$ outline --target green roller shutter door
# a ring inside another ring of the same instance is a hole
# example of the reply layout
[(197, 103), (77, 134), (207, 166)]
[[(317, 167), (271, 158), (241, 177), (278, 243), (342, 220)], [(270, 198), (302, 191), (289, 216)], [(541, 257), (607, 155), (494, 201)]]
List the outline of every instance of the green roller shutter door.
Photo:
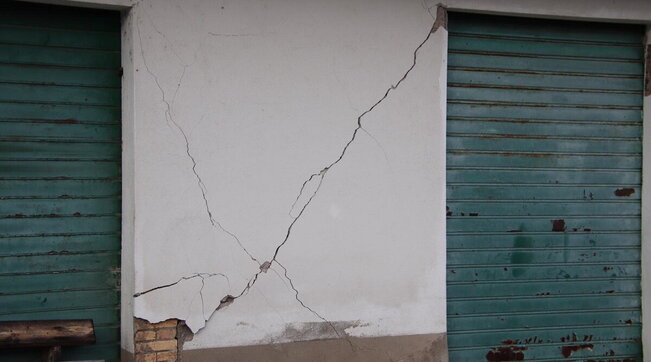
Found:
[(449, 44), (447, 150), (447, 259), (448, 334), (451, 361), (562, 360), (641, 360), (640, 263), (640, 208), (643, 65), (642, 27), (474, 15), (451, 13), (449, 19)]
[[(119, 360), (119, 304), (121, 205), (120, 14), (115, 12), (5, 1), (0, 6), (0, 320), (93, 319), (98, 343), (92, 346), (63, 348), (62, 360)], [(38, 361), (37, 351), (13, 351), (1, 350), (1, 361)]]

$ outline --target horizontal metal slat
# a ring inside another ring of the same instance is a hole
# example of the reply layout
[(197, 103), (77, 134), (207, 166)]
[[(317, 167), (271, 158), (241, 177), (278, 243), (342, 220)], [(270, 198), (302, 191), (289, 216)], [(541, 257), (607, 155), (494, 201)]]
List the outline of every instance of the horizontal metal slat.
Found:
[(564, 75), (520, 73), (505, 71), (475, 70), (465, 70), (451, 66), (448, 69), (448, 83), (453, 84), (481, 85), (525, 87), (537, 87), (550, 89), (567, 89), (584, 90), (607, 91), (641, 91), (643, 87), (643, 79), (631, 77), (609, 77), (584, 75), (580, 76)]
[(80, 178), (88, 177), (97, 178), (106, 178), (115, 177), (120, 174), (120, 161), (114, 161), (100, 162), (98, 161), (0, 161), (0, 178), (6, 179), (45, 178), (59, 177)]
[(642, 98), (637, 93), (612, 93), (581, 91), (581, 92), (565, 90), (534, 90), (518, 88), (512, 86), (504, 87), (471, 86), (461, 85), (454, 85), (448, 84), (447, 93), (448, 100), (457, 100), (461, 101), (468, 100), (475, 102), (502, 102), (507, 99), (509, 103), (534, 103), (540, 105), (594, 106), (605, 107), (641, 107), (642, 103)]
[(17, 215), (18, 214), (27, 217), (34, 215), (54, 215), (52, 214), (71, 216), (77, 215), (118, 214), (121, 212), (121, 203), (119, 198), (86, 198), (80, 199), (66, 198), (56, 199), (0, 199), (0, 218)]
[(574, 122), (542, 121), (518, 120), (509, 121), (474, 119), (469, 120), (448, 119), (447, 125), (447, 130), (448, 134), (476, 134), (477, 130), (481, 130), (483, 135), (520, 135), (525, 136), (576, 137), (625, 138), (639, 138), (641, 134), (642, 124), (623, 124), (623, 122), (601, 123), (578, 123)]
[(102, 270), (109, 271), (115, 268), (119, 264), (120, 256), (119, 252), (109, 251), (110, 252), (103, 251), (84, 254), (62, 254), (27, 256), (10, 256), (0, 257), (0, 275), (5, 274), (17, 275), (27, 273), (44, 273), (74, 271), (97, 271)]
[[(528, 267), (526, 266), (494, 266), (488, 267), (478, 266), (474, 268), (459, 268), (449, 269), (447, 273), (448, 282), (458, 282), (516, 280), (556, 280), (562, 280), (578, 278), (597, 278), (640, 277), (640, 263), (615, 265), (605, 263), (601, 265), (568, 265), (544, 266), (536, 265)], [(540, 310), (549, 310), (546, 307)]]
[(61, 66), (118, 69), (121, 63), (119, 51), (90, 50), (85, 49), (54, 48), (20, 45), (0, 44), (0, 63), (44, 65)]
[[(114, 143), (82, 140), (27, 140), (8, 142), (0, 139), (0, 169), (8, 162), (20, 162), (24, 163), (22, 168), (27, 176), (40, 169), (42, 175), (51, 175), (48, 171), (56, 172), (72, 168), (76, 165), (83, 167), (93, 167), (106, 168), (98, 163), (107, 162), (119, 163), (121, 159), (121, 149), (119, 143), (112, 141)], [(7, 172), (3, 170), (0, 177), (21, 176), (20, 171)], [(119, 167), (114, 167), (115, 175), (119, 173)], [(96, 162), (98, 165), (91, 164)]]
[(449, 49), (464, 51), (484, 51), (504, 54), (542, 56), (554, 56), (584, 58), (609, 59), (638, 60), (643, 59), (643, 50), (641, 44), (633, 45), (594, 43), (582, 43), (562, 41), (531, 39), (522, 39), (511, 37), (467, 34), (453, 34), (449, 35)]
[(528, 248), (575, 248), (598, 247), (639, 247), (641, 238), (639, 234), (635, 232), (626, 233), (618, 232), (603, 233), (587, 232), (582, 229), (577, 232), (572, 232), (569, 228), (570, 232), (523, 233), (518, 230), (514, 230), (503, 234), (492, 234), (448, 235), (447, 240), (449, 249), (460, 249), (465, 248), (469, 250), (480, 250), (484, 248), (507, 248), (525, 242)]
[[(567, 280), (559, 280), (552, 283), (548, 281), (496, 282), (453, 284), (447, 286), (447, 292), (448, 298), (473, 298), (477, 297), (486, 298), (504, 298), (502, 297), (561, 295), (631, 293), (639, 293), (641, 289), (640, 279), (580, 280)], [(541, 315), (538, 320), (533, 320), (529, 323), (519, 323), (526, 321), (525, 317), (519, 315), (510, 317), (512, 324), (501, 320), (499, 324), (504, 328), (509, 325), (550, 326), (560, 325), (550, 323), (547, 315)], [(455, 320), (454, 325), (462, 329), (491, 328), (480, 323), (474, 325), (470, 324), (463, 327), (459, 327), (460, 320)], [(587, 313), (578, 315), (585, 318), (583, 322), (577, 324), (589, 324), (588, 320), (595, 320), (593, 314)], [(639, 321), (640, 311), (630, 311), (625, 314), (637, 316), (634, 320)], [(481, 317), (485, 319), (499, 321), (500, 317)], [(598, 319), (602, 323), (615, 323), (611, 320)], [(565, 324), (572, 325), (572, 321), (564, 317)], [(476, 317), (466, 317), (458, 317), (470, 321)], [(626, 320), (634, 317), (625, 318), (617, 317)]]
[(35, 254), (59, 254), (79, 252), (89, 252), (99, 250), (120, 252), (120, 237), (119, 230), (109, 234), (87, 235), (49, 236), (23, 237), (9, 238), (11, 237), (0, 238), (0, 256)]
[(450, 65), (456, 69), (460, 68), (464, 68), (468, 70), (506, 70), (532, 73), (541, 72), (545, 72), (553, 74), (574, 75), (584, 74), (594, 76), (598, 75), (617, 76), (638, 76), (643, 73), (643, 64), (639, 62), (605, 60), (593, 61), (574, 59), (511, 56), (500, 54), (476, 53), (461, 52), (450, 50), (448, 56), (448, 61)]
[(85, 8), (61, 6), (56, 6), (44, 4), (24, 3), (13, 1), (8, 1), (0, 4), (0, 24), (5, 24), (18, 25), (27, 27), (46, 28), (57, 28), (75, 30), (80, 30), (86, 32), (90, 32), (94, 31), (101, 32), (119, 33), (120, 29), (120, 17), (119, 12), (114, 12), (110, 13), (103, 10)]
[(590, 249), (578, 250), (519, 250), (518, 244), (523, 245), (527, 245), (527, 238), (523, 237), (513, 247), (513, 249), (504, 251), (485, 250), (465, 251), (448, 251), (447, 256), (448, 264), (449, 268), (454, 268), (459, 266), (486, 265), (516, 265), (521, 264), (525, 265), (547, 263), (580, 263), (584, 262), (597, 263), (609, 263), (624, 262), (628, 263), (640, 261), (640, 253), (638, 249), (620, 249), (614, 248), (610, 250), (594, 250)]
[[(54, 122), (14, 121), (0, 121), (0, 140), (3, 139), (14, 142), (20, 139), (27, 140), (43, 140), (93, 142), (106, 142), (119, 143), (121, 139), (121, 124), (88, 124), (80, 123), (71, 119)], [(2, 151), (3, 157), (8, 152), (14, 150), (7, 145), (7, 149)], [(29, 147), (35, 147), (32, 143)]]
[(121, 225), (121, 216), (103, 216), (87, 217), (81, 216), (79, 217), (57, 217), (0, 219), (0, 237), (30, 236), (55, 234), (64, 236), (70, 234), (78, 234), (89, 233), (93, 234), (119, 232)]
[[(573, 216), (579, 216), (583, 215), (588, 216), (639, 216), (642, 208), (638, 202), (626, 202), (622, 201), (604, 202), (600, 202), (584, 200), (585, 201), (567, 202), (553, 202), (537, 201), (515, 202), (447, 202), (447, 216), (466, 216), (470, 217), (483, 216), (548, 216), (555, 217), (556, 215)], [(0, 201), (0, 213), (2, 210), (2, 201)]]
[(473, 34), (516, 37), (527, 39), (554, 40), (603, 43), (626, 44), (641, 44), (642, 40), (643, 28), (639, 25), (627, 25), (607, 23), (579, 22), (574, 22), (559, 20), (490, 16), (450, 12), (449, 30), (450, 34)]
[[(120, 276), (118, 272), (109, 270), (98, 272), (72, 272), (40, 274), (0, 276), (0, 289), (3, 295), (32, 294), (41, 294), (54, 291), (77, 291), (90, 290), (115, 289), (119, 288), (120, 282)], [(0, 259), (0, 264), (2, 263), (2, 259)]]
[(28, 84), (0, 83), (0, 102), (19, 102), (52, 103), (92, 105), (119, 106), (121, 99), (121, 93), (119, 88), (78, 87), (76, 86), (59, 86)]
[(27, 321), (32, 320), (65, 319), (93, 319), (94, 325), (118, 325), (120, 322), (120, 311), (118, 306), (108, 308), (93, 308), (83, 309), (61, 310), (56, 313), (56, 317), (50, 312), (14, 313), (16, 314), (11, 314), (11, 320), (23, 320)]
[(0, 20), (0, 43), (11, 44), (16, 44), (58, 47), (82, 48), (120, 51), (120, 32), (90, 33), (72, 30), (58, 29), (48, 29), (28, 27), (3, 24)]
[(57, 121), (67, 121), (71, 120), (84, 121), (88, 121), (98, 123), (119, 123), (121, 118), (120, 107), (94, 106), (84, 105), (46, 104), (14, 103), (0, 103), (2, 110), (0, 118), (5, 120), (26, 119)]
[(24, 313), (32, 311), (56, 311), (62, 309), (96, 308), (100, 306), (106, 307), (111, 306), (113, 307), (119, 305), (119, 295), (113, 290), (103, 290), (101, 291), (85, 291), (55, 292), (42, 294), (7, 296), (0, 296), (0, 304), (3, 305), (3, 311), (0, 311), (0, 319), (9, 320), (12, 313)]
[(120, 196), (122, 185), (119, 179), (90, 179), (88, 180), (0, 180), (0, 198), (59, 198), (82, 197), (93, 197)]
[(564, 297), (566, 296), (555, 297), (551, 296), (522, 298), (504, 299), (499, 301), (500, 306), (496, 308), (496, 300), (457, 301), (453, 300), (448, 301), (448, 314), (453, 315), (457, 314), (466, 315), (470, 315), (476, 313), (487, 313), (498, 312), (505, 310), (517, 312), (547, 310), (559, 311), (566, 310), (594, 309), (613, 310), (619, 308), (635, 308), (640, 307), (640, 298), (639, 294), (632, 294), (628, 295), (620, 294), (605, 294), (601, 295)]
[(446, 185), (447, 200), (562, 200), (592, 200), (596, 201), (603, 200), (639, 200), (640, 196), (640, 191), (639, 187), (633, 186), (624, 186), (620, 187), (612, 186), (598, 186), (580, 185), (576, 186), (560, 185), (555, 184), (544, 187), (525, 185), (509, 185), (505, 186), (495, 185)]
[(505, 152), (495, 151), (473, 152), (474, 151), (458, 152), (453, 151), (448, 153), (446, 158), (448, 169), (453, 169), (459, 167), (482, 167), (486, 165), (492, 165), (495, 167), (534, 168), (565, 168), (570, 169), (574, 168), (583, 169), (616, 169), (639, 170), (642, 162), (641, 155), (578, 154), (518, 152)]
[(55, 85), (77, 86), (100, 87), (120, 87), (121, 83), (120, 69), (97, 69), (66, 67), (47, 66), (16, 64), (0, 64), (0, 81), (17, 83)]
[[(96, 142), (85, 140), (30, 140), (26, 142), (20, 142), (20, 137), (16, 141), (10, 142), (0, 140), (0, 177), (21, 176), (20, 171), (6, 172), (2, 168), (5, 162), (19, 161), (25, 163), (22, 169), (26, 170), (26, 175), (31, 175), (33, 171), (41, 168), (44, 173), (50, 175), (49, 171), (64, 170), (78, 165), (82, 167), (106, 167), (90, 165), (92, 161), (113, 161), (118, 164), (121, 159), (121, 149), (118, 143)], [(119, 167), (114, 168), (117, 175)]]
[(598, 217), (572, 216), (562, 215), (555, 217), (549, 217), (545, 216), (537, 217), (492, 217), (488, 218), (474, 217), (448, 218), (447, 223), (447, 228), (450, 233), (459, 232), (470, 230), (474, 232), (505, 232), (517, 230), (534, 232), (545, 231), (551, 232), (576, 231), (584, 232), (587, 228), (591, 231), (640, 231), (641, 223), (639, 216)]
[(577, 185), (584, 184), (623, 184), (625, 188), (637, 188), (641, 181), (641, 175), (635, 171), (616, 171), (565, 170), (561, 171), (555, 170), (546, 171), (522, 170), (448, 170), (448, 179), (450, 183), (460, 182), (469, 183), (475, 182), (503, 184), (508, 184), (513, 182), (522, 183), (573, 184)]
[(495, 118), (522, 119), (540, 119), (541, 115), (550, 120), (600, 121), (615, 122), (641, 122), (641, 111), (633, 109), (600, 109), (597, 111), (591, 109), (572, 107), (561, 108), (559, 107), (540, 107), (532, 105), (512, 104), (494, 104), (449, 101), (447, 107), (447, 113), (448, 117), (472, 117)]

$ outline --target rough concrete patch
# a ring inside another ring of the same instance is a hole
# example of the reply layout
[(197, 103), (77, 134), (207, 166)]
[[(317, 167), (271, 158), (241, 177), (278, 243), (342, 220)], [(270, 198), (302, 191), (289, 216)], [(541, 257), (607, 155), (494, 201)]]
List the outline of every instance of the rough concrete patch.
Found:
[(285, 329), (280, 340), (285, 341), (302, 341), (320, 339), (338, 338), (346, 335), (345, 329), (362, 326), (360, 321), (338, 321), (333, 323), (323, 322), (291, 323)]
[(433, 25), (431, 32), (433, 33), (437, 31), (440, 27), (443, 27), (446, 31), (448, 28), (448, 16), (447, 9), (442, 6), (438, 6), (437, 8), (437, 12), (436, 19)]

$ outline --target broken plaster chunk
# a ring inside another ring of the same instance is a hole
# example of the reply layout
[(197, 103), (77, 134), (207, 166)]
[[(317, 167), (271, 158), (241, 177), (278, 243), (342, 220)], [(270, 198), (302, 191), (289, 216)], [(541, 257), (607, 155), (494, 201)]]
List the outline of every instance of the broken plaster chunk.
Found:
[(271, 265), (271, 262), (269, 261), (265, 261), (265, 262), (261, 264), (260, 269), (261, 272), (266, 273), (269, 269)]
[(232, 304), (235, 299), (235, 297), (231, 295), (227, 295), (221, 299), (220, 302), (219, 307), (218, 305), (217, 310), (223, 309), (231, 304)]

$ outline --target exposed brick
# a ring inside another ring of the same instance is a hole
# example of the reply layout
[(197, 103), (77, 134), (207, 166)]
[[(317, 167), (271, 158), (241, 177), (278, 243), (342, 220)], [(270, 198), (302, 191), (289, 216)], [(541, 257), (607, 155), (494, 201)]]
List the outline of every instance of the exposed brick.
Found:
[(135, 358), (135, 362), (157, 362), (157, 354), (155, 353), (151, 353), (145, 354), (139, 353), (141, 354), (136, 354)]
[[(142, 331), (137, 331), (135, 335), (135, 341), (138, 342), (153, 340), (157, 339), (157, 333), (155, 330), (140, 330)], [(165, 338), (168, 339), (170, 338)]]
[(176, 328), (178, 321), (175, 319), (170, 319), (165, 321), (153, 324), (154, 328)]
[(168, 361), (176, 361), (177, 359), (177, 352), (175, 351), (170, 351), (166, 352), (160, 352), (156, 354), (156, 360), (157, 362)]
[(176, 338), (171, 340), (165, 340), (155, 341), (136, 343), (135, 348), (135, 353), (142, 353), (164, 351), (176, 351), (177, 347), (177, 342)]
[(153, 329), (154, 327), (150, 323), (145, 320), (137, 318), (133, 318), (135, 319), (135, 328), (136, 330), (140, 330)]
[(174, 339), (176, 336), (176, 328), (168, 328), (164, 329), (160, 329), (156, 331), (155, 339), (159, 340)]

